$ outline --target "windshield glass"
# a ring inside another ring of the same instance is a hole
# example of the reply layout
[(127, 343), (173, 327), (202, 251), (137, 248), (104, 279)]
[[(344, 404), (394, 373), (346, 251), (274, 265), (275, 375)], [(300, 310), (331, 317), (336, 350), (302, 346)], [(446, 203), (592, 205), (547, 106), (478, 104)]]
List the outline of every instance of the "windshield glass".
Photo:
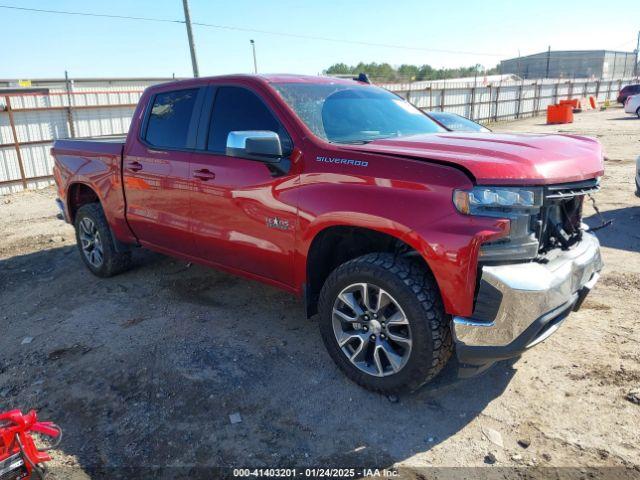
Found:
[(377, 139), (430, 133), (445, 132), (443, 128), (405, 100), (381, 88), (361, 85), (334, 84), (282, 83), (272, 84), (285, 101), (314, 134), (321, 138), (334, 143), (363, 143)]

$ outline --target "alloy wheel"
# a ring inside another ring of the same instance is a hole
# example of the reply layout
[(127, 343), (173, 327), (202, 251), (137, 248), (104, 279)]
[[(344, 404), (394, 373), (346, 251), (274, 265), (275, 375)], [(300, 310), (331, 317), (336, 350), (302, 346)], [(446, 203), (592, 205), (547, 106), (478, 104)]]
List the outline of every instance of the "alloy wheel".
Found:
[(81, 220), (79, 227), (79, 235), (82, 251), (86, 259), (93, 267), (98, 268), (102, 265), (104, 257), (101, 238), (95, 222), (90, 218), (86, 217)]
[(339, 293), (334, 303), (332, 313), (332, 325), (336, 340), (342, 352), (356, 368), (372, 376), (383, 377), (396, 374), (406, 365), (411, 353), (412, 339), (409, 321), (401, 307), (391, 294), (380, 287), (370, 283), (356, 283), (348, 286)]

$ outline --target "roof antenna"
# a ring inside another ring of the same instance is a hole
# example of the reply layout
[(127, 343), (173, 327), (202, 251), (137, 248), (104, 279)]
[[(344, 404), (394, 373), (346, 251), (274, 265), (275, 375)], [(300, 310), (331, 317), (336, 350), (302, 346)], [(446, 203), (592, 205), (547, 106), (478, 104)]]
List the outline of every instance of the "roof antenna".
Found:
[(358, 77), (354, 77), (353, 80), (369, 84), (371, 84), (371, 82), (369, 78), (366, 73), (360, 72), (358, 75)]

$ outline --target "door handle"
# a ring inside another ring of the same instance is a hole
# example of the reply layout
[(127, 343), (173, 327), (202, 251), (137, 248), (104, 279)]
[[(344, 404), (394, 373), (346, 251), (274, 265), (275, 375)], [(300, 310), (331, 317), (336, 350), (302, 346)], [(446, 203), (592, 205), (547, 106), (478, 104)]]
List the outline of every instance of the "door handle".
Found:
[(132, 161), (128, 163), (127, 168), (132, 171), (136, 172), (143, 169), (143, 168), (142, 164), (136, 161)]
[(203, 181), (207, 181), (210, 180), (215, 179), (215, 173), (212, 172), (205, 168), (206, 169), (201, 169), (195, 170), (193, 176)]

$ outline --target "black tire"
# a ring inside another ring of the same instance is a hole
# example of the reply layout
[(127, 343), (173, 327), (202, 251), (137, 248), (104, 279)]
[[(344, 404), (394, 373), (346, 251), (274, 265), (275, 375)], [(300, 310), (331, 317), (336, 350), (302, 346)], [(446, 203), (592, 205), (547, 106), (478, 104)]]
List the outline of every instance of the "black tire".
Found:
[[(130, 268), (132, 261), (132, 257), (131, 252), (119, 252), (115, 249), (113, 236), (100, 203), (91, 203), (81, 206), (77, 211), (74, 224), (76, 232), (76, 239), (81, 258), (89, 270), (96, 276), (105, 278), (113, 276), (123, 272)], [(81, 238), (81, 224), (84, 219), (89, 219), (94, 224), (100, 239), (102, 254), (102, 261), (97, 265), (93, 264), (90, 259), (88, 254), (83, 250)]]
[[(354, 382), (369, 390), (384, 394), (392, 394), (404, 391), (414, 391), (437, 376), (447, 363), (453, 351), (450, 321), (444, 310), (437, 285), (431, 273), (419, 262), (387, 253), (375, 253), (362, 256), (345, 263), (332, 272), (322, 288), (319, 299), (320, 329), (323, 341), (330, 355), (338, 367)], [(398, 372), (385, 376), (374, 376), (363, 371), (354, 365), (340, 347), (333, 328), (333, 308), (337, 297), (343, 289), (352, 284), (361, 282), (373, 283), (392, 295), (404, 312), (409, 323), (412, 340), (412, 346), (405, 365)]]
[(640, 107), (638, 107), (636, 111), (636, 115), (637, 115), (639, 119), (640, 117)]

